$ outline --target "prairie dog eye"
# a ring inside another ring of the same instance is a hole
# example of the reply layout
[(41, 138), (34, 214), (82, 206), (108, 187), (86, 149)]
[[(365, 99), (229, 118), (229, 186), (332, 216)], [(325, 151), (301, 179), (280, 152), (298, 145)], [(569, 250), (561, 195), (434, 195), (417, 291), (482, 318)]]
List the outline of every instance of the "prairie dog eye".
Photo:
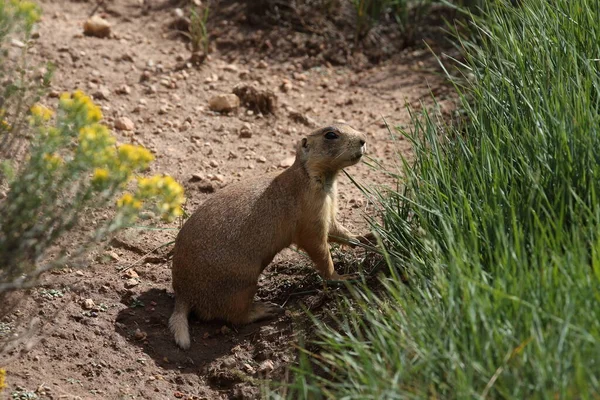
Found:
[(331, 140), (333, 140), (339, 138), (339, 135), (332, 131), (329, 131), (324, 135), (326, 139)]

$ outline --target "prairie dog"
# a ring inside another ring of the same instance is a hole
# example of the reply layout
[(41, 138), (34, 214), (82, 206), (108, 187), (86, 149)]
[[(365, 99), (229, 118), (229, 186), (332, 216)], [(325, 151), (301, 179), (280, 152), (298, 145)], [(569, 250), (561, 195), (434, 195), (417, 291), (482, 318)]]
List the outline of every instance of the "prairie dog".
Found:
[(341, 169), (358, 163), (366, 149), (365, 136), (347, 125), (335, 125), (316, 130), (297, 143), (295, 163), (282, 172), (268, 174), (231, 185), (216, 193), (200, 206), (186, 222), (176, 238), (172, 271), (175, 306), (169, 324), (177, 344), (186, 350), (190, 345), (188, 314), (193, 310), (202, 320), (221, 319), (236, 325), (246, 324), (275, 316), (282, 311), (279, 307), (253, 301), (259, 276), (276, 254), (293, 243), (308, 253), (320, 275), (326, 279), (345, 279), (335, 272), (328, 243), (333, 242), (348, 244), (366, 241), (368, 236), (355, 236), (336, 220), (337, 200), (336, 178)]

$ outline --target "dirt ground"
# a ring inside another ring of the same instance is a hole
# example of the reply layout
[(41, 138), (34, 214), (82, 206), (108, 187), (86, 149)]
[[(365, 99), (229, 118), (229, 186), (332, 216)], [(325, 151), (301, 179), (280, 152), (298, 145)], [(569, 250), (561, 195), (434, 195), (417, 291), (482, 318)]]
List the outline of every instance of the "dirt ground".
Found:
[[(408, 126), (409, 118), (405, 103), (417, 108), (421, 102), (447, 114), (453, 105), (434, 58), (422, 45), (402, 50), (373, 65), (365, 54), (342, 52), (342, 58), (320, 56), (330, 51), (312, 52), (296, 42), (319, 43), (311, 33), (298, 34), (289, 28), (267, 31), (225, 19), (236, 12), (236, 1), (229, 1), (227, 10), (212, 16), (212, 53), (199, 68), (186, 65), (190, 53), (184, 40), (167, 27), (175, 16), (174, 6), (158, 0), (146, 4), (137, 0), (110, 0), (95, 12), (113, 24), (111, 38), (101, 39), (82, 35), (82, 27), (95, 3), (63, 0), (41, 0), (44, 14), (31, 54), (31, 65), (48, 59), (57, 66), (50, 95), (41, 101), (55, 107), (57, 93), (82, 89), (102, 106), (106, 124), (113, 127), (119, 118), (127, 117), (136, 125), (132, 131), (113, 129), (120, 143), (142, 144), (157, 157), (149, 173), (169, 173), (185, 186), (188, 213), (225, 185), (288, 165), (296, 142), (316, 127), (341, 120), (366, 133), (369, 156), (391, 170), (397, 169), (398, 153), (410, 157), (409, 142), (391, 138), (383, 119), (391, 125)], [(36, 315), (44, 325), (25, 349), (14, 350), (8, 369), (6, 398), (80, 399), (200, 399), (259, 398), (266, 380), (285, 380), (296, 357), (298, 339), (311, 329), (303, 309), (322, 315), (333, 308), (335, 295), (343, 295), (343, 288), (323, 288), (308, 259), (292, 250), (283, 251), (261, 277), (258, 297), (285, 306), (286, 314), (279, 319), (234, 329), (217, 322), (191, 321), (192, 348), (184, 352), (175, 346), (167, 325), (174, 301), (170, 281), (170, 243), (177, 233), (177, 223), (157, 229), (137, 228), (120, 233), (105, 250), (93, 254), (88, 268), (53, 272), (14, 313), (0, 321), (0, 336), (14, 335), (19, 318)], [(278, 105), (274, 114), (261, 114), (243, 107), (227, 115), (209, 111), (208, 100), (219, 93), (230, 93), (237, 84), (248, 84), (275, 93)], [(367, 231), (366, 215), (373, 215), (375, 209), (344, 175), (339, 184), (340, 218), (346, 226), (357, 233)], [(396, 185), (386, 174), (362, 163), (347, 170), (356, 180), (371, 187)], [(336, 266), (343, 269), (369, 269), (376, 262), (362, 250), (345, 252), (335, 249)], [(440, 104), (434, 107), (430, 95), (434, 92)]]

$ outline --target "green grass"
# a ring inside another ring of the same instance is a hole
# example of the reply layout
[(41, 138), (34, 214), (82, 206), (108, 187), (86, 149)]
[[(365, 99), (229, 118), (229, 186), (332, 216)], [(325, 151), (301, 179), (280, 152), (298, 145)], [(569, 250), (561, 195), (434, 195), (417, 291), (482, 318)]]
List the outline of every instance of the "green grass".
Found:
[[(527, 0), (519, 8), (502, 1), (489, 1), (489, 8), (471, 20), (473, 37), (460, 39), (466, 55), (464, 80), (457, 84), (468, 121), (458, 126), (444, 126), (427, 115), (415, 116), (413, 130), (406, 135), (414, 142), (416, 164), (406, 165), (401, 179), (406, 191), (387, 194), (381, 201), (385, 221), (378, 229), (385, 243), (391, 273), (383, 279), (386, 290), (377, 294), (358, 287), (354, 299), (345, 301), (345, 311), (334, 326), (320, 326), (319, 354), (303, 358), (287, 394), (292, 398), (378, 399), (600, 399), (600, 141), (600, 1), (589, 0)], [(400, 272), (408, 276), (409, 284), (400, 283)]]

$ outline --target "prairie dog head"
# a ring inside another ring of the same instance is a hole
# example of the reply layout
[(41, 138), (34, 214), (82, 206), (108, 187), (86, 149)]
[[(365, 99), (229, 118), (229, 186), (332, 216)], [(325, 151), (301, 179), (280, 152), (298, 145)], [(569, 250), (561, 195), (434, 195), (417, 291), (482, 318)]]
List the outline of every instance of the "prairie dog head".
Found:
[(348, 125), (342, 124), (337, 124), (318, 129), (313, 132), (298, 143), (298, 152), (297, 156), (309, 167), (327, 173), (336, 172), (344, 168), (358, 163), (366, 151), (366, 140), (365, 136)]

